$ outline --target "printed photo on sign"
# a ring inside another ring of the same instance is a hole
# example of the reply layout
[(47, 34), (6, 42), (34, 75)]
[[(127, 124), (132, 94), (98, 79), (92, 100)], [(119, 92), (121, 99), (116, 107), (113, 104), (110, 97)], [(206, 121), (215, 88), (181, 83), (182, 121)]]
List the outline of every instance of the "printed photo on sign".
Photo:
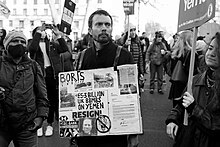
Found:
[(67, 93), (67, 87), (63, 87), (60, 92), (60, 108), (73, 107), (77, 106), (76, 105), (76, 103), (75, 100), (76, 102), (75, 96), (71, 93)]
[(95, 124), (95, 118), (83, 118), (79, 119), (79, 131), (78, 135), (81, 136), (96, 136), (97, 134), (97, 130)]

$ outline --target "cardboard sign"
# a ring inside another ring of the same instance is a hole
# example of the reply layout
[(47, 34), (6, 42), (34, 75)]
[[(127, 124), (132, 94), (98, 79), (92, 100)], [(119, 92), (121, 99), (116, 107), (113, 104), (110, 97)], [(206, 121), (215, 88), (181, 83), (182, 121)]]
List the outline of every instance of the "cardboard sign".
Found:
[(70, 35), (71, 30), (71, 26), (73, 19), (75, 7), (76, 4), (70, 0), (65, 0), (63, 11), (63, 12), (61, 20), (60, 31), (64, 32), (66, 34)]
[(123, 0), (123, 2), (124, 12), (127, 14), (125, 15), (130, 15), (134, 14), (134, 0)]
[(215, 16), (215, 9), (216, 1), (214, 0), (180, 0), (179, 11), (178, 25), (177, 32), (188, 29), (192, 29), (191, 28), (200, 26), (206, 22), (211, 19)]
[(84, 70), (67, 72), (63, 72), (59, 73), (59, 127), (60, 137), (99, 136), (113, 135), (132, 134), (140, 134), (143, 132), (142, 125), (142, 120), (140, 108), (140, 104), (138, 82), (138, 75), (137, 64), (131, 64), (125, 65), (117, 66), (118, 71), (114, 71), (114, 67), (89, 70)]

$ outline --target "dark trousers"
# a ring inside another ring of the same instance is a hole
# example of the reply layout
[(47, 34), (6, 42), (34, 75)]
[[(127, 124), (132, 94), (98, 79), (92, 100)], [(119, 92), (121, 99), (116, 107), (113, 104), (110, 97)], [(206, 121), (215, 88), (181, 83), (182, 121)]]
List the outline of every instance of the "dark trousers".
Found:
[(36, 144), (38, 144), (37, 133), (35, 132), (28, 131), (27, 129), (19, 131), (20, 132), (16, 132), (16, 131), (4, 128), (0, 128), (0, 147), (8, 147), (11, 141), (13, 141), (14, 145), (14, 147), (35, 147), (39, 146)]
[(51, 72), (52, 68), (50, 70), (50, 68), (48, 69), (47, 67), (46, 71), (46, 75), (45, 79), (47, 90), (47, 94), (50, 106), (49, 107), (49, 111), (47, 121), (48, 124), (52, 124), (54, 121), (54, 114), (57, 120), (58, 120), (58, 115), (59, 111), (58, 110), (60, 109), (58, 108), (59, 106), (58, 88), (58, 78), (55, 79), (55, 78)]
[(150, 89), (155, 89), (155, 76), (157, 73), (157, 80), (158, 86), (158, 90), (161, 89), (162, 89), (163, 79), (163, 64), (159, 65), (154, 64), (150, 63)]

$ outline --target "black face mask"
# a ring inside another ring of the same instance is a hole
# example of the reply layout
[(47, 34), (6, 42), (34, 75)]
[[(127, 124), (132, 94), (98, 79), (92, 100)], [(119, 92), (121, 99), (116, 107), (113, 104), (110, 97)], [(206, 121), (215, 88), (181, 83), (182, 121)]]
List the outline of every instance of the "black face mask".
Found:
[(21, 57), (25, 54), (26, 50), (26, 47), (22, 46), (24, 45), (19, 44), (14, 46), (9, 46), (8, 49), (8, 53), (15, 59)]

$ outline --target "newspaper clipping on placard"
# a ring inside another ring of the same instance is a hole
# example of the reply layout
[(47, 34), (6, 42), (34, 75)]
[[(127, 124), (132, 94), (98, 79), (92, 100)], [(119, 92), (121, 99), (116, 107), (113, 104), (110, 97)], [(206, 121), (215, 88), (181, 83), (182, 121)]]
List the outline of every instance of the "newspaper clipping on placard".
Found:
[(87, 136), (121, 135), (122, 134), (142, 134), (142, 120), (140, 108), (138, 81), (137, 64), (129, 64), (125, 65), (118, 66), (116, 71), (112, 68), (106, 68), (91, 70), (85, 70), (66, 72), (61, 72), (59, 75), (59, 129), (60, 137)]

